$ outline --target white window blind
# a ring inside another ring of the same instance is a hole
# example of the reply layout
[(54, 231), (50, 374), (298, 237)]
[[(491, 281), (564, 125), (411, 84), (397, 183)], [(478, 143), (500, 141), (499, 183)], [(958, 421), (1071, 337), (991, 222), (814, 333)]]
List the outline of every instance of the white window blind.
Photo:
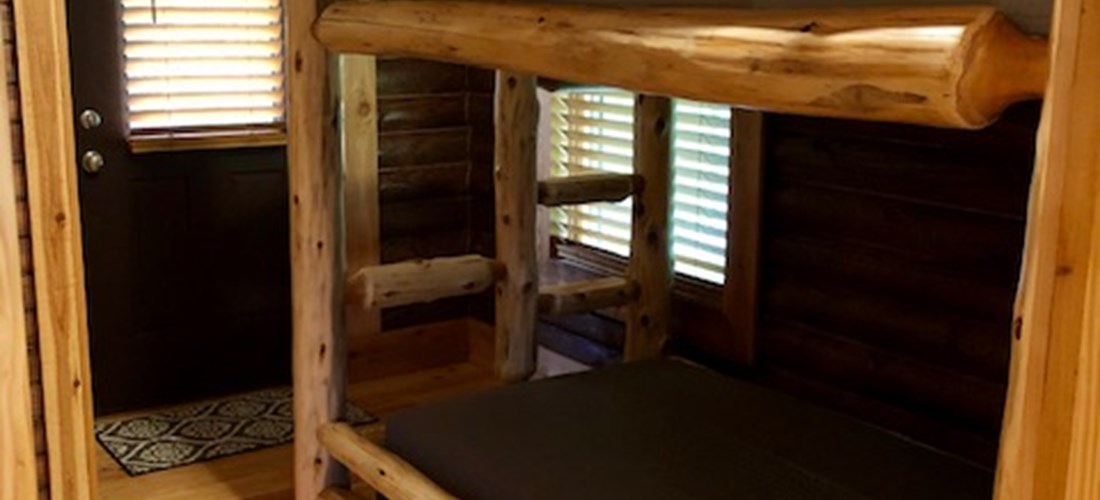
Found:
[[(672, 251), (676, 272), (718, 284), (724, 283), (726, 247), (728, 181), (730, 146), (730, 110), (728, 106), (676, 100), (674, 104), (673, 135), (674, 147), (672, 168), (674, 173)], [(553, 176), (581, 175), (596, 171), (632, 173), (633, 140), (633, 93), (609, 89), (571, 89), (555, 92), (552, 112)], [(631, 202), (628, 198), (625, 202), (596, 204), (555, 208), (552, 212), (552, 232), (556, 236), (624, 256), (629, 256)]]
[(135, 135), (149, 135), (177, 131), (214, 131), (262, 129), (267, 130), (280, 126), (284, 120), (284, 94), (282, 12), (280, 0), (122, 0), (122, 12), (127, 100), (130, 129)]

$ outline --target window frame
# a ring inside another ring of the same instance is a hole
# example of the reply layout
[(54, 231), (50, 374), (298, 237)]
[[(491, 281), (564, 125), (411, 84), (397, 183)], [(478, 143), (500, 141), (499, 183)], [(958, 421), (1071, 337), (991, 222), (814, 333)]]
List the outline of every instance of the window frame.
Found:
[[(280, 90), (282, 101), (280, 119), (270, 123), (249, 123), (237, 125), (210, 125), (131, 129), (129, 78), (126, 73), (127, 57), (123, 52), (121, 66), (122, 100), (124, 107), (122, 111), (125, 124), (125, 140), (131, 153), (137, 155), (155, 153), (245, 149), (254, 148), (283, 147), (287, 145), (288, 106), (286, 37), (285, 0), (276, 0), (279, 17), (279, 34), (278, 43), (283, 47), (277, 56), (279, 69), (278, 77), (281, 81)], [(126, 29), (124, 0), (117, 0), (119, 9), (120, 45), (124, 52), (127, 45), (125, 34)]]
[[(732, 130), (734, 112), (731, 107), (729, 167), (731, 171), (727, 178), (727, 190), (725, 195), (727, 204), (725, 239), (725, 264), (722, 269), (723, 283), (715, 282), (674, 270), (673, 294), (700, 304), (721, 308), (724, 291), (730, 280), (730, 252), (732, 220), (730, 216), (733, 206), (730, 185), (732, 181), (733, 147), (735, 143), (735, 137)], [(550, 242), (550, 255), (554, 258), (563, 260), (567, 264), (604, 275), (615, 276), (624, 274), (630, 257), (553, 234), (553, 230), (548, 227), (554, 224), (552, 215), (548, 213), (549, 225), (542, 236)], [(601, 89), (616, 90), (605, 87), (584, 85), (568, 85), (546, 90), (551, 93), (550, 101), (543, 103), (555, 107), (556, 93), (560, 91), (581, 91), (591, 89)], [(550, 108), (543, 111), (551, 117), (542, 140), (552, 143), (553, 139), (550, 134), (556, 133), (553, 121), (557, 119), (555, 112)], [(550, 172), (558, 169), (557, 160), (553, 158), (547, 158)]]

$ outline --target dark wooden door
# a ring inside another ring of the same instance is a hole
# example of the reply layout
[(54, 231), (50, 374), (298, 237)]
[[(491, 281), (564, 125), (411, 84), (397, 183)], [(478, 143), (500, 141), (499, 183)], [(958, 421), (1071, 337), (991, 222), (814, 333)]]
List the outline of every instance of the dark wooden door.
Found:
[(81, 173), (80, 187), (96, 413), (110, 413), (207, 397), (290, 382), (290, 362), (288, 220), (284, 147), (132, 154), (127, 142), (120, 12), (120, 0), (68, 0), (75, 115), (92, 108), (103, 116), (103, 125), (87, 131), (74, 120), (79, 155), (98, 150), (105, 162), (98, 174)]

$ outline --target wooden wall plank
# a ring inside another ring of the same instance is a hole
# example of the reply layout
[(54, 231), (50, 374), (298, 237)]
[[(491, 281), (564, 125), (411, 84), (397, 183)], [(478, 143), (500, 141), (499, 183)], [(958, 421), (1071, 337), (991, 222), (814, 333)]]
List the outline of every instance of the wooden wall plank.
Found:
[(1009, 394), (997, 479), (997, 499), (1077, 499), (1100, 497), (1100, 346), (1100, 225), (1100, 126), (1100, 101), (1095, 90), (1100, 87), (1100, 62), (1093, 49), (1100, 45), (1100, 0), (1059, 0), (1055, 5), (1051, 44), (1052, 60), (1037, 149), (1022, 280), (1019, 293)]
[(379, 140), (380, 150), (379, 165), (383, 168), (390, 167), (450, 163), (468, 161), (468, 141), (469, 131), (465, 126), (445, 129), (434, 129), (390, 132), (381, 134)]
[[(21, 182), (22, 178), (17, 178), (13, 155), (11, 128), (12, 103), (9, 99), (7, 85), (0, 88), (0, 401), (4, 401), (0, 408), (0, 486), (0, 500), (22, 500), (35, 498), (38, 493), (36, 462), (36, 449), (43, 445), (36, 438), (44, 438), (44, 433), (36, 431), (32, 406), (31, 373), (28, 357), (27, 324), (21, 277), (30, 270), (28, 261), (25, 257), (19, 221), (26, 209), (16, 205), (17, 191), (16, 182)], [(0, 59), (6, 62), (10, 56), (6, 53), (0, 53)], [(3, 24), (7, 33), (8, 24), (5, 18)]]
[(455, 92), (455, 93), (384, 97), (379, 99), (378, 106), (379, 129), (384, 132), (462, 127), (466, 126), (466, 92)]
[(293, 348), (295, 444), (295, 499), (314, 500), (328, 486), (348, 486), (347, 471), (321, 446), (316, 433), (322, 425), (342, 420), (346, 390), (346, 336), (344, 330), (344, 239), (339, 114), (340, 81), (336, 56), (330, 56), (313, 38), (310, 27), (326, 0), (289, 0), (285, 5), (288, 64), (288, 174), (290, 203)]
[(630, 262), (627, 269), (627, 278), (638, 284), (638, 298), (628, 306), (624, 355), (627, 361), (652, 358), (660, 355), (668, 335), (670, 317), (672, 280), (673, 276), (670, 244), (672, 191), (671, 154), (672, 103), (669, 98), (639, 94), (635, 97), (634, 116), (634, 173), (644, 178), (644, 190), (633, 198), (633, 209)]
[[(792, 384), (792, 388), (825, 393), (824, 386), (846, 395), (839, 400), (878, 425), (901, 431), (916, 430), (934, 446), (950, 448), (992, 466), (1006, 381), (1012, 316), (1011, 304), (1018, 274), (1033, 147), (1019, 139), (1037, 126), (1034, 103), (1010, 110), (1002, 121), (986, 130), (972, 132), (771, 115), (766, 122), (764, 211), (761, 288), (760, 368), (765, 384), (777, 370), (791, 377), (815, 380), (813, 384)], [(986, 388), (969, 399), (953, 390), (962, 384), (917, 385), (916, 381), (953, 379), (979, 381)], [(955, 428), (954, 434), (973, 436), (960, 448), (943, 434), (928, 429)], [(810, 355), (804, 346), (818, 344), (828, 361)], [(899, 428), (897, 414), (909, 414), (910, 429)]]
[(378, 62), (378, 96), (383, 97), (409, 95), (417, 95), (459, 92), (466, 90), (466, 68), (460, 65), (410, 58), (381, 58)]
[(733, 109), (732, 113), (728, 224), (727, 229), (727, 254), (726, 281), (724, 289), (724, 310), (730, 321), (731, 334), (735, 339), (735, 350), (732, 354), (734, 362), (743, 366), (750, 366), (755, 362), (756, 350), (758, 299), (759, 294), (761, 227), (763, 220), (764, 160), (763, 151), (763, 113)]
[(14, 4), (15, 29), (18, 40), (18, 70), (24, 133), (24, 144), (34, 257), (36, 299), (49, 456), (50, 494), (53, 499), (92, 499), (96, 482), (92, 430), (92, 407), (80, 218), (77, 187), (78, 170), (71, 166), (76, 155), (72, 124), (72, 106), (65, 7), (61, 0), (16, 0)]

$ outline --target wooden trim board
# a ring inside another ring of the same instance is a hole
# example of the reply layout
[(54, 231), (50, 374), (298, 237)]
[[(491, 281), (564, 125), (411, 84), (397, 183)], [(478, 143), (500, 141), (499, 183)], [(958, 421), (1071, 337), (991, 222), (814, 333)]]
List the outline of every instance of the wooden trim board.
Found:
[(51, 496), (54, 500), (91, 499), (95, 490), (96, 480), (92, 426), (92, 404), (82, 245), (74, 132), (65, 3), (61, 0), (14, 0), (14, 14), (28, 187), (41, 359)]
[[(35, 498), (37, 494), (36, 450), (34, 440), (34, 427), (31, 397), (25, 310), (26, 299), (23, 295), (21, 276), (23, 268), (20, 244), (16, 200), (16, 182), (11, 135), (11, 114), (7, 85), (0, 88), (0, 403), (0, 486), (0, 500), (19, 500)], [(0, 54), (0, 70), (4, 81), (9, 81), (5, 54)]]
[(760, 266), (760, 254), (764, 183), (763, 178), (763, 114), (759, 112), (733, 109), (731, 120), (731, 142), (727, 247), (726, 282), (724, 289), (724, 311), (730, 322), (732, 334), (735, 338), (734, 361), (743, 366), (750, 366), (755, 362)]
[(997, 499), (1032, 499), (1047, 500), (1100, 498), (1100, 142), (1096, 141), (1100, 131), (1100, 61), (1094, 51), (1100, 44), (1100, 0), (1059, 0), (1055, 4), (1051, 49), (1052, 63), (1039, 132), (1020, 291), (1018, 295), (1012, 358), (996, 488)]
[[(344, 94), (341, 103), (341, 134), (345, 181), (345, 223), (347, 255), (347, 268), (355, 270), (381, 263), (380, 211), (380, 193), (378, 155), (378, 116), (376, 59), (372, 56), (345, 55), (340, 57), (340, 79)], [(381, 331), (381, 312), (379, 308), (365, 309), (358, 306), (348, 306), (346, 314), (348, 336), (352, 339), (365, 336), (377, 336)]]

